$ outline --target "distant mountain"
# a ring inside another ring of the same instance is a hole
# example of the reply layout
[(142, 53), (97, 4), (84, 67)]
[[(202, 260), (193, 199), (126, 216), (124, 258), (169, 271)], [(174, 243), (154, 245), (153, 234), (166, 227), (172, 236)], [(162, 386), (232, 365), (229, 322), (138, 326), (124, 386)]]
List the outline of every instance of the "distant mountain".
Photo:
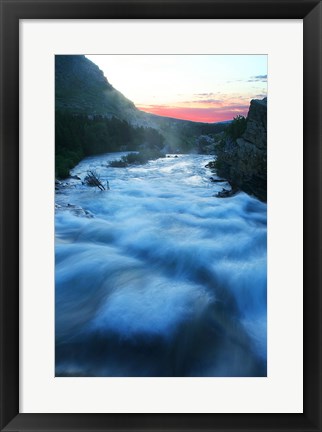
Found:
[(114, 117), (121, 120), (124, 120), (134, 126), (152, 127), (160, 131), (164, 136), (170, 148), (181, 148), (180, 140), (187, 144), (187, 140), (191, 140), (191, 136), (196, 136), (207, 133), (216, 133), (225, 129), (226, 122), (207, 124), (159, 116), (141, 111), (136, 108), (133, 102), (128, 99), (110, 84), (98, 66), (82, 55), (56, 55), (55, 60), (55, 85), (56, 111), (72, 114), (79, 114), (91, 116), (95, 116), (99, 115), (108, 118)]

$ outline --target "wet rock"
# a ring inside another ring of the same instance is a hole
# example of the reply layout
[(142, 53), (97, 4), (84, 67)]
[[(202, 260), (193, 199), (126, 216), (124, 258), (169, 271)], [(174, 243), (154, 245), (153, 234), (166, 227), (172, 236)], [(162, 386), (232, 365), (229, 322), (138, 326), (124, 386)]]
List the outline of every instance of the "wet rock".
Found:
[(226, 182), (226, 180), (224, 179), (215, 179), (212, 177), (209, 178), (211, 182), (217, 183)]
[(205, 165), (205, 169), (206, 168), (214, 169), (215, 167), (215, 161), (211, 161)]
[(220, 190), (217, 194), (213, 195), (218, 198), (227, 198), (235, 196), (239, 191), (240, 190), (231, 188), (233, 189), (228, 190), (224, 188), (223, 188), (221, 192)]
[(56, 212), (61, 211), (68, 211), (75, 215), (75, 216), (82, 217), (90, 218), (94, 218), (94, 215), (88, 210), (82, 208), (82, 207), (73, 204), (67, 203), (69, 204), (61, 204), (55, 203), (55, 208)]

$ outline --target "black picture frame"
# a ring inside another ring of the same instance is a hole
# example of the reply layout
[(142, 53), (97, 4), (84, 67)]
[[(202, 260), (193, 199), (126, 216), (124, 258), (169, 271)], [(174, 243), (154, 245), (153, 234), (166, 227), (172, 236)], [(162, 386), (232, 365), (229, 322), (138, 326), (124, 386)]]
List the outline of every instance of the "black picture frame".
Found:
[[(171, 1), (123, 0), (108, 1), (84, 0), (0, 0), (1, 10), (1, 205), (0, 223), (1, 229), (1, 362), (0, 427), (2, 431), (181, 431), (322, 431), (322, 413), (321, 310), (321, 117), (322, 85), (321, 54), (322, 50), (321, 37), (322, 23), (321, 2), (308, 0), (272, 0), (268, 1), (218, 0), (175, 0)], [(303, 19), (304, 27), (304, 282), (304, 414), (85, 414), (19, 414), (19, 19), (96, 19), (100, 18), (142, 18), (247, 19)]]

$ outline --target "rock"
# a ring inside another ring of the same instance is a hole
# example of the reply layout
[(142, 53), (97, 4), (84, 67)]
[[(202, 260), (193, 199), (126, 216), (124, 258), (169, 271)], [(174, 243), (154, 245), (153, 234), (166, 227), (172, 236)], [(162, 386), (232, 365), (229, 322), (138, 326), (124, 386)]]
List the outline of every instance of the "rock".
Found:
[(215, 179), (212, 177), (209, 178), (211, 182), (217, 183), (226, 182), (226, 180), (224, 179)]
[(210, 154), (214, 152), (215, 146), (215, 140), (213, 136), (203, 134), (199, 136), (196, 140), (196, 145), (198, 153), (203, 154)]
[(267, 98), (261, 100), (256, 99), (251, 101), (250, 107), (247, 118), (247, 126), (242, 138), (246, 141), (250, 142), (258, 148), (266, 152), (267, 146)]
[(234, 189), (228, 190), (224, 188), (223, 187), (222, 191), (221, 191), (214, 195), (215, 197), (220, 198), (227, 198), (235, 196), (239, 191), (238, 189)]
[(215, 168), (215, 161), (211, 161), (205, 165), (205, 168), (209, 168), (211, 169)]
[[(232, 185), (232, 189), (240, 189), (247, 193), (255, 196), (262, 201), (266, 202), (267, 198), (267, 98), (260, 100), (252, 100), (250, 106), (247, 118), (246, 128), (240, 137), (234, 138), (228, 134), (217, 148), (217, 160), (209, 163), (205, 166), (216, 170), (217, 175), (226, 179)], [(223, 193), (218, 193), (221, 198)]]
[(82, 217), (90, 218), (94, 218), (94, 216), (90, 211), (86, 210), (79, 206), (72, 204), (68, 203), (68, 204), (61, 205), (57, 203), (55, 203), (55, 210), (58, 211), (68, 211), (75, 215), (75, 216)]

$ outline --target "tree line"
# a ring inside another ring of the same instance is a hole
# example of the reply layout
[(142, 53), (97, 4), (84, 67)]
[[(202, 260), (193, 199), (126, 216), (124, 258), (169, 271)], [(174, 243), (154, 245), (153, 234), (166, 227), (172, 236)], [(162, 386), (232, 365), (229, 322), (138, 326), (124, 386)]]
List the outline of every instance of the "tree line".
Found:
[(147, 127), (135, 127), (123, 120), (120, 120), (114, 117), (110, 118), (106, 118), (102, 116), (97, 116), (75, 115), (56, 111), (55, 116), (55, 173), (57, 178), (65, 178), (69, 176), (69, 171), (82, 159), (87, 156), (117, 151), (126, 151), (137, 150), (142, 146), (147, 145), (152, 148), (163, 148), (164, 137), (157, 130)]

